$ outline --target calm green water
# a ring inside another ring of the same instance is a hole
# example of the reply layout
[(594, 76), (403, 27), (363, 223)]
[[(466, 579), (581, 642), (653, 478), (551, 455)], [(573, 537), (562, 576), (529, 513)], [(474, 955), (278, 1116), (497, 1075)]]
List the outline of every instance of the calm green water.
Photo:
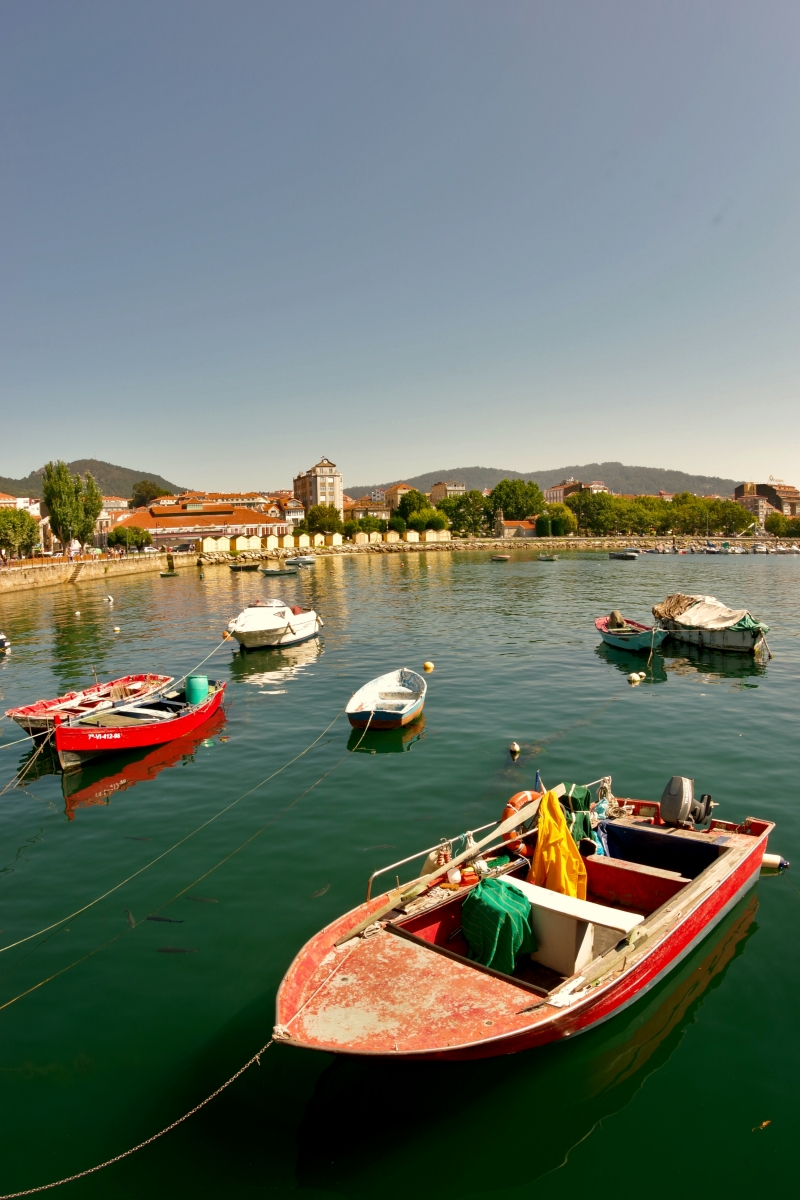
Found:
[[(354, 753), (343, 715), (313, 750), (101, 903), (59, 929), (0, 956), (0, 1188), (3, 1193), (67, 1175), (125, 1150), (202, 1100), (270, 1037), (276, 988), (295, 951), (320, 926), (361, 899), (373, 868), (498, 816), (508, 795), (532, 784), (537, 767), (547, 784), (612, 775), (616, 794), (658, 798), (671, 774), (690, 774), (732, 820), (763, 813), (779, 823), (771, 848), (800, 863), (797, 781), (800, 562), (792, 558), (644, 557), (634, 564), (593, 557), (491, 564), (487, 555), (447, 554), (327, 559), (283, 587), (283, 595), (315, 606), (326, 621), (322, 639), (285, 654), (218, 652), (206, 669), (228, 682), (225, 724), (139, 772), (128, 761), (85, 770), (66, 799), (60, 774), (44, 771), (0, 799), (0, 945), (6, 945), (65, 916), (137, 871), (306, 748), (366, 680), (390, 668), (432, 660), (424, 733), (404, 752), (383, 753), (379, 734)], [(477, 1064), (361, 1064), (276, 1046), (232, 1088), (184, 1126), (119, 1166), (63, 1189), (68, 1196), (210, 1196), (458, 1194), (549, 1195), (750, 1195), (758, 1187), (787, 1191), (796, 1173), (800, 877), (791, 873), (761, 884), (673, 976), (627, 1013), (571, 1044)], [(3, 598), (0, 623), (14, 647), (0, 662), (2, 708), (113, 675), (147, 669), (180, 675), (208, 653), (245, 599), (275, 593), (275, 584), (208, 567), (167, 581), (155, 575), (113, 582), (114, 609), (103, 600), (109, 585), (91, 584)], [(599, 647), (592, 618), (615, 607), (644, 620), (652, 603), (677, 590), (714, 594), (769, 621), (774, 659), (765, 670), (739, 657), (657, 656), (652, 682), (631, 689), (625, 677), (638, 663)], [(3, 785), (27, 759), (24, 745), (0, 751)], [(0, 746), (22, 735), (4, 720)], [(515, 765), (506, 752), (512, 738), (524, 748)], [(180, 923), (143, 921), (154, 912)]]

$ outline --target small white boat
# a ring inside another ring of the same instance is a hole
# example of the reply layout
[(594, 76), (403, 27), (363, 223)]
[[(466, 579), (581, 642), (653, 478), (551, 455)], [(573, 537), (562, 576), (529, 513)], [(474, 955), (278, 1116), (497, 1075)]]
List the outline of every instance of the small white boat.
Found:
[(305, 555), (285, 559), (285, 565), (288, 566), (310, 567), (314, 565), (316, 561), (315, 556)]
[(639, 551), (632, 548), (629, 548), (618, 551), (613, 551), (609, 552), (609, 559), (615, 560), (634, 561), (638, 559), (639, 555)]
[(424, 678), (407, 667), (387, 673), (372, 680), (354, 693), (346, 707), (346, 712), (351, 725), (357, 728), (364, 728), (369, 724), (369, 729), (392, 729), (408, 725), (422, 714), (427, 688)]
[(228, 630), (244, 649), (278, 648), (299, 643), (316, 636), (324, 623), (315, 611), (304, 609), (298, 605), (290, 605), (279, 599), (256, 600), (229, 622)]
[(6, 637), (4, 633), (0, 632), (0, 651), (4, 651), (10, 648), (10, 642)]

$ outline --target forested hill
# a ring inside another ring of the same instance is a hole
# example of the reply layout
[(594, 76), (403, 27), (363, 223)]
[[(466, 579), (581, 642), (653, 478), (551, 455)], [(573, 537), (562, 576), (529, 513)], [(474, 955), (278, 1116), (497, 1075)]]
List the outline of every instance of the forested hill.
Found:
[[(661, 490), (672, 492), (688, 491), (701, 495), (717, 494), (727, 496), (741, 480), (692, 474), (676, 470), (626, 465), (619, 462), (605, 462), (569, 466), (526, 473), (478, 466), (442, 469), (403, 479), (408, 484), (426, 493), (436, 481), (450, 480), (464, 483), (468, 489), (493, 488), (502, 478), (532, 480), (545, 488), (571, 477), (587, 482), (600, 479), (616, 494), (654, 494)], [(394, 479), (384, 483), (345, 487), (346, 493), (356, 498), (378, 486), (384, 488), (401, 481)]]
[[(142, 480), (148, 480), (172, 493), (179, 493), (188, 489), (170, 482), (158, 475), (150, 472), (134, 470), (94, 459), (72, 461), (68, 465), (71, 471), (83, 475), (88, 471), (95, 478), (102, 493), (107, 496), (118, 496), (128, 499), (132, 496), (134, 485)], [(27, 496), (41, 498), (44, 466), (22, 479), (0, 477), (0, 491), (15, 496)]]

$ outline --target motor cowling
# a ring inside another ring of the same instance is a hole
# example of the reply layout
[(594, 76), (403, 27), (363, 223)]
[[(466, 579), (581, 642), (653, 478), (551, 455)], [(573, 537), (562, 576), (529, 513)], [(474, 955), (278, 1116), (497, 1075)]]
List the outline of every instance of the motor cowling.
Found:
[(703, 824), (710, 819), (715, 803), (710, 795), (704, 792), (697, 800), (694, 794), (694, 781), (687, 777), (673, 776), (662, 793), (660, 805), (660, 816), (667, 825), (680, 826), (690, 823)]

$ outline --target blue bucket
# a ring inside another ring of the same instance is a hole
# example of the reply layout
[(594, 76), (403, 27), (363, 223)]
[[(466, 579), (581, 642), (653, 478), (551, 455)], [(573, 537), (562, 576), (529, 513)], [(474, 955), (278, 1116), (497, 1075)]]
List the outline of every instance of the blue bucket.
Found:
[(204, 675), (191, 675), (187, 677), (185, 689), (186, 700), (191, 705), (195, 705), (201, 703), (208, 697), (209, 691), (209, 686), (208, 677)]

